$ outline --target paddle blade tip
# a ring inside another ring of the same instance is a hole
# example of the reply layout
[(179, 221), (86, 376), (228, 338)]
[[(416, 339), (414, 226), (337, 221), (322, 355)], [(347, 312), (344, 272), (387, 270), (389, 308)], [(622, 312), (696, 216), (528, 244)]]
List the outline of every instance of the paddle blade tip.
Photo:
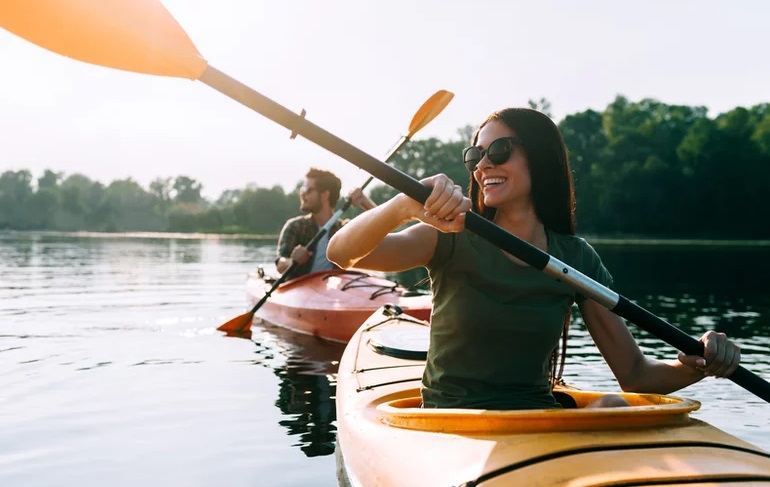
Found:
[(442, 112), (454, 97), (454, 93), (442, 89), (433, 94), (420, 108), (411, 121), (409, 128), (409, 138), (429, 123)]
[(250, 329), (252, 323), (254, 312), (248, 312), (230, 320), (217, 328), (217, 330), (222, 331), (228, 333), (236, 333), (245, 331)]
[(0, 5), (0, 27), (45, 49), (73, 59), (96, 65), (133, 72), (198, 80), (207, 67), (207, 63), (183, 29), (159, 0), (113, 0), (109, 1), (75, 0), (60, 1), (44, 0), (1, 0)]

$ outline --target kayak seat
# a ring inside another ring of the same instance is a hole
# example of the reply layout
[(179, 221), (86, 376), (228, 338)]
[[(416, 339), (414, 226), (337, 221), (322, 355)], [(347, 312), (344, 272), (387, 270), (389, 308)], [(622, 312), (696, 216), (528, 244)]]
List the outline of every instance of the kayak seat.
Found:
[(562, 408), (573, 409), (578, 407), (576, 400), (569, 394), (564, 392), (558, 391), (554, 391), (553, 395), (556, 401), (560, 404)]

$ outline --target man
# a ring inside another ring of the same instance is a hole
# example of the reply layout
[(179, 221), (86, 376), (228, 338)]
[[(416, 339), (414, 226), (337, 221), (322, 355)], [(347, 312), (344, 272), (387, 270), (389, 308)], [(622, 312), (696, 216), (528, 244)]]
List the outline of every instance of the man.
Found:
[[(305, 247), (321, 228), (333, 215), (340, 195), (341, 181), (332, 172), (311, 168), (305, 176), (300, 192), (300, 210), (308, 214), (290, 219), (286, 222), (281, 231), (278, 243), (278, 257), (275, 262), (277, 271), (282, 274), (291, 266), (292, 262), (297, 262), (298, 266), (287, 278), (292, 279), (312, 272), (338, 268), (326, 259), (326, 249), (329, 238), (346, 222), (339, 220), (332, 226), (330, 231), (319, 240), (314, 249), (310, 250)], [(349, 193), (352, 204), (365, 211), (377, 205), (357, 188)]]

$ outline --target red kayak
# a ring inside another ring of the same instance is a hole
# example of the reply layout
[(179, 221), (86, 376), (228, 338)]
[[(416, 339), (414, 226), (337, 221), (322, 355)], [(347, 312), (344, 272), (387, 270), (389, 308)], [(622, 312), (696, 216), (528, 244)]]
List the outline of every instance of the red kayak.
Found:
[[(412, 291), (391, 280), (352, 270), (330, 270), (308, 274), (281, 284), (265, 302), (255, 314), (255, 319), (264, 321), (299, 332), (318, 336), (327, 339), (346, 343), (369, 316), (384, 305), (396, 305), (409, 314), (423, 320), (429, 320), (432, 306), (431, 294), (424, 291)], [(259, 272), (249, 276), (246, 287), (252, 305), (256, 304), (272, 286), (276, 279)]]

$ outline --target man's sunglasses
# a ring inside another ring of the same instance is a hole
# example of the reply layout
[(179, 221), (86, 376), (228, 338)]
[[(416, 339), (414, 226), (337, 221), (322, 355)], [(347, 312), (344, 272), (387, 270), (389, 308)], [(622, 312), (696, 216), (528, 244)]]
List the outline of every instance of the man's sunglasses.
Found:
[(490, 143), (487, 149), (483, 149), (477, 146), (472, 146), (468, 147), (463, 150), (463, 160), (465, 165), (470, 172), (474, 171), (477, 165), (486, 155), (489, 161), (495, 166), (503, 164), (510, 158), (514, 146), (521, 143), (520, 139), (514, 136), (510, 136), (497, 139)]

